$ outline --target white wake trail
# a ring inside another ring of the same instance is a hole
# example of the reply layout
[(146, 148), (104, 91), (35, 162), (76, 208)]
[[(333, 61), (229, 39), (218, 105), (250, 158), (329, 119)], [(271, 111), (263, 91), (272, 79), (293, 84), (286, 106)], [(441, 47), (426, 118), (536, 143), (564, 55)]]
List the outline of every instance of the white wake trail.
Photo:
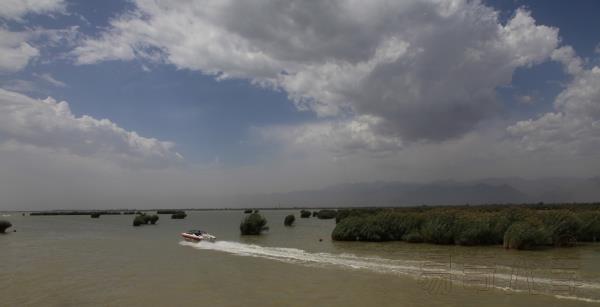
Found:
[[(376, 257), (364, 257), (348, 254), (314, 253), (294, 248), (268, 247), (229, 241), (203, 242), (198, 243), (181, 241), (180, 245), (202, 250), (207, 250), (223, 252), (235, 255), (262, 258), (288, 263), (293, 263), (312, 266), (330, 266), (368, 271), (389, 274), (405, 275), (415, 278), (430, 278), (423, 274), (429, 269), (423, 268), (424, 259), (418, 260), (395, 260)], [(563, 295), (554, 295), (549, 292), (543, 292), (539, 294), (551, 295), (558, 299), (577, 300), (587, 302), (600, 303), (599, 299), (587, 297)], [(463, 271), (454, 268), (449, 271), (453, 282), (460, 282), (464, 275)], [(600, 284), (590, 282), (586, 283), (580, 283), (580, 287), (590, 290), (600, 288)], [(494, 278), (508, 281), (515, 277), (509, 274), (497, 272)], [(547, 287), (552, 284), (552, 279), (536, 278), (536, 282)], [(503, 291), (520, 292), (526, 292), (521, 290), (497, 286), (492, 287)]]

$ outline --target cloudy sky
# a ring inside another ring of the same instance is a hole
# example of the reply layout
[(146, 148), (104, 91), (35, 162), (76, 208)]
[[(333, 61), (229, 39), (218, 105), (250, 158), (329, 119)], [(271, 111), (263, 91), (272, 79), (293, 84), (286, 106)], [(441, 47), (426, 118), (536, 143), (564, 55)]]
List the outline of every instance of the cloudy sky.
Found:
[(250, 193), (269, 193), (318, 188), (341, 183), (383, 180), (421, 182), (515, 176), (533, 178), (570, 176), (589, 177), (600, 175), (600, 20), (595, 16), (600, 9), (598, 1), (473, 1), (451, 0), (364, 1), (352, 0), (310, 1), (283, 0), (213, 1), (114, 0), (98, 2), (62, 0), (5, 0), (0, 2), (0, 209), (123, 207), (200, 207), (227, 206), (227, 196)]

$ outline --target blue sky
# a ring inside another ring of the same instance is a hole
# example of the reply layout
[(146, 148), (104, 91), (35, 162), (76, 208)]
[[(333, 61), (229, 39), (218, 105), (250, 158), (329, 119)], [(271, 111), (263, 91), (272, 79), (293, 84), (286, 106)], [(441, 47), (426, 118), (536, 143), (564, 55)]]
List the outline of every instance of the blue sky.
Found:
[[(396, 3), (375, 1), (361, 9), (347, 1), (313, 4), (290, 2), (216, 2), (108, 1), (52, 1), (0, 7), (5, 62), (0, 62), (0, 86), (8, 97), (18, 92), (34, 111), (41, 100), (68, 101), (69, 113), (41, 120), (45, 123), (73, 117), (75, 126), (34, 128), (11, 112), (6, 119), (24, 126), (0, 128), (0, 142), (29, 146), (91, 160), (103, 165), (140, 173), (146, 168), (185, 172), (185, 178), (201, 176), (205, 168), (217, 171), (220, 184), (233, 178), (258, 178), (265, 184), (242, 190), (261, 192), (300, 189), (354, 181), (461, 179), (513, 175), (528, 177), (567, 175), (594, 176), (586, 165), (598, 162), (592, 153), (598, 143), (598, 94), (581, 85), (595, 83), (594, 67), (599, 63), (600, 22), (594, 15), (600, 8), (598, 1), (435, 1)], [(281, 179), (297, 174), (304, 179), (285, 185)], [(79, 119), (88, 116), (98, 131)], [(479, 158), (472, 148), (485, 148)], [(20, 105), (7, 97), (6, 106)]]

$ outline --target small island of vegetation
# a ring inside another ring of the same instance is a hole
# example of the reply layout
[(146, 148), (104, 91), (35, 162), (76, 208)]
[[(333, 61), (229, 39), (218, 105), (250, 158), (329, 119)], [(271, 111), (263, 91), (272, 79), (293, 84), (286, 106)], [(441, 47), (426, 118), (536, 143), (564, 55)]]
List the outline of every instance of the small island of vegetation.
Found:
[(242, 235), (260, 235), (262, 231), (266, 230), (268, 229), (267, 224), (267, 220), (260, 214), (256, 212), (246, 216), (242, 221), (240, 225), (240, 230)]
[(133, 226), (138, 226), (150, 224), (155, 225), (158, 220), (159, 220), (159, 216), (157, 215), (152, 215), (140, 214), (135, 217), (133, 221)]
[(320, 219), (332, 219), (336, 218), (337, 214), (337, 212), (336, 210), (326, 209), (322, 209), (324, 210), (319, 210), (317, 213), (317, 218)]
[(287, 226), (292, 226), (295, 220), (295, 216), (292, 214), (288, 215), (287, 215), (284, 220), (284, 225)]
[(183, 211), (176, 211), (176, 212), (172, 214), (171, 218), (174, 219), (185, 219), (186, 216), (187, 218), (187, 214)]
[(308, 210), (303, 209), (303, 210), (300, 211), (300, 217), (303, 218), (310, 218), (311, 216), (311, 212)]
[(445, 207), (422, 207), (379, 209), (347, 209), (339, 211), (336, 218), (336, 226), (332, 233), (332, 239), (340, 241), (404, 241), (414, 243), (424, 242), (433, 244), (488, 245), (501, 244), (508, 249), (532, 249), (548, 246), (573, 246), (577, 242), (592, 242), (600, 239), (600, 204), (580, 204), (548, 205), (539, 204), (514, 206), (500, 205)]
[(5, 233), (6, 229), (10, 228), (12, 225), (11, 223), (5, 220), (0, 220), (0, 233)]

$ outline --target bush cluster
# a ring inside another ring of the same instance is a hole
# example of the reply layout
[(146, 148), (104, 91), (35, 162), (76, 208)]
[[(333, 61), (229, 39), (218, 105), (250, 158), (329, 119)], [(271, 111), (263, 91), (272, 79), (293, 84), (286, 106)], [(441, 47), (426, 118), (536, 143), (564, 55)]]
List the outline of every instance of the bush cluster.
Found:
[(246, 216), (242, 221), (240, 225), (240, 230), (242, 235), (260, 235), (262, 231), (268, 229), (266, 226), (267, 220), (263, 216), (258, 213), (253, 213)]
[(172, 220), (173, 219), (185, 219), (186, 216), (187, 218), (187, 214), (183, 211), (178, 211), (171, 215)]
[(518, 249), (531, 249), (543, 246), (572, 246), (578, 241), (596, 241), (600, 239), (600, 208), (560, 206), (541, 207), (532, 206), (448, 207), (421, 207), (390, 209), (348, 209), (338, 211), (335, 228), (332, 233), (333, 240), (350, 241), (395, 241), (399, 240), (416, 243), (421, 242), (436, 244), (481, 245), (503, 244), (505, 248)]
[(253, 210), (251, 209), (245, 209), (244, 212), (245, 214), (249, 214), (253, 212)]
[(159, 220), (159, 216), (157, 215), (153, 215), (139, 214), (138, 216), (137, 214), (133, 221), (133, 226), (138, 226), (150, 224), (154, 225)]
[(11, 223), (5, 220), (0, 220), (0, 233), (4, 233), (6, 230), (7, 229), (11, 227), (12, 225)]
[(336, 218), (337, 212), (336, 210), (326, 209), (322, 209), (324, 210), (319, 210), (317, 213), (317, 218), (322, 219), (331, 219)]
[(295, 216), (292, 214), (288, 215), (287, 215), (284, 220), (284, 225), (287, 226), (292, 226), (295, 220)]
[(310, 218), (312, 214), (310, 211), (306, 210), (304, 210), (304, 209), (300, 211), (300, 217), (303, 218)]

